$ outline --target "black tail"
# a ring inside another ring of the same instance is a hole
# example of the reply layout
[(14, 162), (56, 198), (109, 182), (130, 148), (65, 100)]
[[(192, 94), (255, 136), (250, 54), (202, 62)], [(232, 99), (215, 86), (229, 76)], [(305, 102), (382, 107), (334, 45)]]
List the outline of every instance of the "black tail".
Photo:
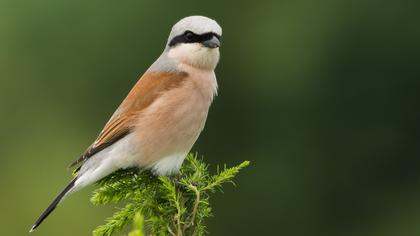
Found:
[(60, 202), (65, 195), (74, 187), (75, 182), (77, 178), (74, 178), (64, 189), (52, 202), (44, 211), (34, 224), (32, 227), (29, 232), (31, 232), (35, 230), (48, 216), (56, 207)]

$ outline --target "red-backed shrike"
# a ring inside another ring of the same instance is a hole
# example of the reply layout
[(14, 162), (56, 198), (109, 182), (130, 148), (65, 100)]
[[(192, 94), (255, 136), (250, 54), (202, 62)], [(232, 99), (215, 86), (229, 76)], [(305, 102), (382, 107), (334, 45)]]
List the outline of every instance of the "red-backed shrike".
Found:
[(78, 160), (72, 163), (71, 168), (79, 165), (77, 175), (54, 200), (41, 215), (32, 227), (31, 231), (38, 227), (41, 223), (67, 195), (95, 182), (121, 168), (137, 167), (150, 170), (157, 175), (169, 175), (177, 172), (204, 127), (210, 105), (217, 91), (217, 83), (214, 70), (219, 60), (219, 48), (222, 29), (214, 20), (201, 16), (191, 16), (182, 19), (173, 26), (166, 47), (160, 56), (138, 81), (107, 123), (95, 141)]

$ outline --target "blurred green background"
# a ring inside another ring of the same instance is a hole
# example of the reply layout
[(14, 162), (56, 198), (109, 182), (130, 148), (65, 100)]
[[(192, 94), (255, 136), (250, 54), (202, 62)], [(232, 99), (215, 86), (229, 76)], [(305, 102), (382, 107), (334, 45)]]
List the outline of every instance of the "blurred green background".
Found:
[[(224, 29), (221, 61), (217, 69), (219, 95), (212, 106), (206, 127), (194, 148), (214, 167), (218, 164), (233, 165), (247, 159), (253, 163), (236, 178), (238, 187), (227, 186), (222, 194), (215, 194), (212, 200), (215, 216), (207, 222), (211, 235), (264, 235), (399, 236), (420, 235), (420, 16), (419, 1), (313, 1), (309, 0), (213, 1), (112, 1), (0, 0), (0, 178), (0, 235), (25, 235), (34, 221), (71, 177), (66, 167), (90, 144), (137, 79), (160, 54), (165, 45), (171, 26), (182, 17), (196, 14), (207, 15), (217, 20)], [(94, 207), (88, 202), (92, 187), (70, 196), (33, 235), (87, 235), (114, 211), (113, 207)]]

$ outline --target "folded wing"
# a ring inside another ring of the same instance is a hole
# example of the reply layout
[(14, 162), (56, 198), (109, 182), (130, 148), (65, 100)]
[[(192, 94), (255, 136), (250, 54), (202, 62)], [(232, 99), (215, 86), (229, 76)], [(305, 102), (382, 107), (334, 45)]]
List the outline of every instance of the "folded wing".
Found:
[(70, 165), (70, 168), (82, 163), (97, 153), (98, 153), (117, 142), (131, 132), (135, 126), (139, 114), (148, 107), (165, 91), (179, 87), (188, 76), (188, 74), (184, 72), (148, 72), (139, 80), (130, 92), (107, 123), (93, 144), (76, 160)]

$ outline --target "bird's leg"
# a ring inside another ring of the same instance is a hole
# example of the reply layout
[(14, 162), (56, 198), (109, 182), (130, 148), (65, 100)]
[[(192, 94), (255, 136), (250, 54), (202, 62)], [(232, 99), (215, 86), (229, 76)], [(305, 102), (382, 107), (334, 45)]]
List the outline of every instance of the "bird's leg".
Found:
[(173, 183), (176, 188), (176, 189), (185, 190), (185, 186), (183, 185), (181, 181), (182, 181), (182, 175), (178, 173), (178, 174), (175, 175), (171, 177)]

